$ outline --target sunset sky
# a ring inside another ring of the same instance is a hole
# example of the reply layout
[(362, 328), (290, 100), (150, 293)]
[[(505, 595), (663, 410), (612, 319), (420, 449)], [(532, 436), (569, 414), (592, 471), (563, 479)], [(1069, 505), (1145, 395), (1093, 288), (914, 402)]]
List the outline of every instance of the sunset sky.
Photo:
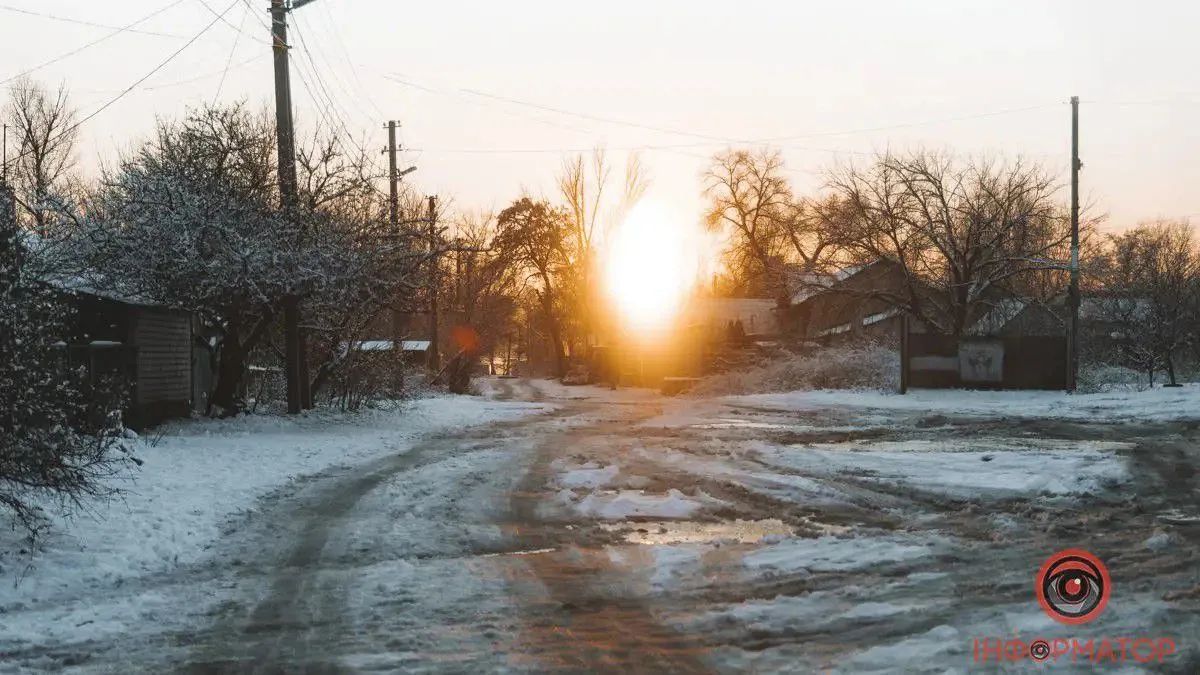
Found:
[[(382, 0), (319, 0), (293, 13), (296, 118), (303, 129), (325, 119), (346, 127), (382, 161), (386, 118), (401, 120), (405, 164), (420, 167), (408, 178), (419, 191), (450, 196), (461, 209), (501, 208), (523, 189), (546, 194), (565, 154), (605, 146), (619, 167), (628, 152), (640, 149), (657, 197), (690, 214), (701, 209), (699, 177), (708, 156), (725, 146), (770, 144), (783, 149), (797, 192), (811, 194), (821, 190), (822, 170), (838, 162), (866, 161), (874, 151), (925, 146), (964, 154), (1024, 155), (1068, 178), (1070, 95), (1080, 95), (1084, 199), (1110, 215), (1109, 230), (1157, 217), (1200, 219), (1200, 60), (1194, 44), (1200, 6), (1190, 2), (704, 2), (389, 2)], [(81, 114), (88, 115), (158, 65), (215, 18), (204, 5), (226, 17), (136, 89), (85, 123), (80, 161), (89, 172), (150, 132), (155, 116), (174, 117), (205, 101), (245, 99), (256, 105), (270, 105), (273, 85), (264, 0), (125, 0), (108, 3), (8, 0), (0, 3), (0, 80), (5, 80), (105, 36), (112, 30), (13, 11), (22, 10), (116, 27), (168, 8), (129, 31), (31, 73), (45, 84), (66, 83)], [(314, 104), (309, 89), (332, 98), (335, 106)]]

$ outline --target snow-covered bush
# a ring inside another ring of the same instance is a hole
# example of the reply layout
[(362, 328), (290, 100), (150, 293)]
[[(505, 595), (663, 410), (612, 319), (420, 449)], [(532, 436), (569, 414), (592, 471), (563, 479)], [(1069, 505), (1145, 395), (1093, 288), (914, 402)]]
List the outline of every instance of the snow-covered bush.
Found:
[(1077, 383), (1077, 388), (1080, 392), (1089, 393), (1127, 389), (1143, 390), (1149, 386), (1149, 379), (1147, 373), (1122, 366), (1103, 363), (1085, 363), (1080, 365)]
[(83, 373), (70, 372), (65, 366), (61, 340), (67, 330), (68, 309), (50, 287), (31, 275), (22, 263), (27, 253), (19, 240), (10, 192), (0, 183), (0, 507), (33, 537), (49, 522), (45, 507), (78, 505), (84, 498), (104, 496), (112, 492), (111, 484), (104, 480), (119, 470), (124, 460), (118, 401), (109, 406), (90, 397)]
[(695, 394), (706, 395), (744, 394), (809, 389), (830, 389), (863, 388), (886, 390), (896, 390), (899, 384), (899, 356), (896, 351), (882, 346), (870, 344), (866, 345), (822, 348), (803, 354), (791, 354), (749, 369), (734, 370), (707, 377), (692, 390)]
[(365, 408), (384, 406), (405, 396), (404, 381), (408, 369), (389, 351), (361, 351), (353, 350), (341, 361), (330, 378), (329, 391), (331, 402), (346, 411), (355, 411)]

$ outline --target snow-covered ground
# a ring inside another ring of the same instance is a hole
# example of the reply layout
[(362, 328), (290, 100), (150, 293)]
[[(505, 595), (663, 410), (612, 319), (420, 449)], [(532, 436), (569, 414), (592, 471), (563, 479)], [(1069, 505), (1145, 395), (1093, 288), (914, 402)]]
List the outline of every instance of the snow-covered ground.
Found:
[(133, 452), (144, 464), (120, 483), (125, 494), (112, 502), (92, 505), (90, 510), (58, 523), (36, 555), (22, 554), (16, 534), (5, 531), (0, 566), (0, 616), (68, 599), (75, 605), (87, 605), (89, 593), (114, 588), (148, 574), (161, 573), (206, 557), (213, 542), (243, 519), (252, 519), (257, 499), (272, 491), (285, 489), (306, 477), (336, 466), (359, 464), (382, 456), (403, 453), (416, 439), (443, 431), (523, 416), (551, 408), (549, 404), (494, 401), (470, 396), (418, 399), (391, 410), (348, 414), (320, 411), (296, 418), (268, 415), (250, 415), (228, 420), (201, 419), (172, 423), (137, 440)]
[[(1194, 606), (1200, 576), (1179, 566), (1197, 554), (1193, 521), (1179, 520), (1181, 510), (1196, 515), (1189, 488), (1165, 487), (1194, 473), (1195, 454), (1180, 456), (1173, 448), (1188, 424), (1158, 427), (1154, 424), (1200, 419), (1200, 387), (1191, 387), (1074, 395), (1056, 392), (919, 391), (904, 396), (873, 391), (803, 391), (775, 394), (667, 399), (631, 424), (625, 435), (574, 446), (551, 466), (558, 502), (567, 510), (546, 515), (594, 523), (621, 539), (605, 548), (624, 590), (614, 593), (624, 602), (645, 601), (682, 634), (704, 636), (706, 664), (722, 671), (958, 672), (972, 669), (971, 642), (975, 637), (1094, 635), (1098, 630), (1072, 631), (1049, 620), (1034, 601), (1031, 579), (1044, 558), (1071, 545), (1095, 551), (1121, 578), (1140, 577), (1120, 590), (1121, 610), (1111, 609), (1097, 629), (1115, 634), (1166, 634), (1181, 640), (1200, 624), (1179, 617)], [(1175, 664), (1193, 663), (1198, 655), (1194, 647)], [(1185, 599), (1182, 606), (1161, 599), (1172, 594)]]
[[(262, 662), (298, 669), (463, 672), (498, 670), (639, 670), (957, 672), (972, 670), (971, 641), (977, 637), (1170, 635), (1181, 644), (1172, 666), (1183, 672), (1200, 663), (1200, 593), (1195, 425), (1189, 424), (1200, 388), (1069, 396), (1052, 392), (915, 392), (906, 397), (875, 392), (814, 392), (710, 398), (664, 398), (649, 390), (610, 390), (513, 379), (482, 380), (483, 398), (433, 399), (394, 413), (191, 422), (171, 427), (161, 439), (142, 439), (146, 467), (125, 503), (109, 505), (101, 522), (81, 518), (61, 530), (23, 583), (0, 594), (0, 653), (17, 644), (26, 662), (50, 669), (74, 662), (76, 652), (99, 654), (91, 670), (112, 670), (114, 647), (126, 632), (153, 637), (128, 663), (143, 666), (148, 653), (206, 668)], [(1032, 578), (1048, 555), (1067, 546), (1089, 549), (1109, 565), (1117, 590), (1104, 616), (1085, 630), (1055, 624), (1033, 598)], [(192, 565), (169, 584), (148, 583), (155, 575)], [(473, 431), (456, 426), (514, 419)], [(210, 626), (197, 634), (183, 620)], [(213, 556), (240, 559), (212, 566)]]
[(803, 391), (725, 397), (725, 401), (734, 405), (759, 406), (784, 410), (814, 410), (831, 407), (839, 407), (997, 417), (1061, 419), (1112, 422), (1200, 419), (1200, 384), (1189, 384), (1178, 388), (1159, 387), (1143, 391), (1127, 390), (1086, 394), (1051, 391), (1003, 391), (913, 390), (903, 395), (870, 390)]

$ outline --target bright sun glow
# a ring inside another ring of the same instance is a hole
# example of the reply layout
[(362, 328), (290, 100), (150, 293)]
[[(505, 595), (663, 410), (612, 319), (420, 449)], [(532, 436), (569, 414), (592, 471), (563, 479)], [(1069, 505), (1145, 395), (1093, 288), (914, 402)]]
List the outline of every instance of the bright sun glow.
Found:
[(605, 275), (607, 289), (615, 304), (621, 323), (644, 335), (668, 328), (683, 307), (701, 272), (705, 238), (699, 227), (657, 202), (644, 200), (636, 205), (610, 235), (605, 248)]

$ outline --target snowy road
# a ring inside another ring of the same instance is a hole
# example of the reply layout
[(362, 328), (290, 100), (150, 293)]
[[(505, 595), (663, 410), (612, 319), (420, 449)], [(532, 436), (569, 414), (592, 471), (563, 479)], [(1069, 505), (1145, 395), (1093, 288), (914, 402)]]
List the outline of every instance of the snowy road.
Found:
[[(646, 391), (563, 387), (547, 382), (493, 380), (487, 390), (493, 399), (538, 401), (550, 411), (425, 436), (402, 451), (338, 465), (263, 497), (253, 515), (227, 528), (204, 559), (100, 593), (91, 602), (115, 604), (142, 615), (119, 634), (89, 634), (86, 626), (46, 644), (33, 639), (0, 643), (8, 663), (38, 670), (73, 665), (82, 672), (614, 672), (968, 671), (984, 667), (971, 656), (974, 638), (1170, 636), (1179, 647), (1164, 663), (1117, 662), (1116, 669), (1194, 672), (1200, 665), (1200, 453), (1196, 423), (1178, 419), (1143, 423), (1084, 415), (1012, 418), (1004, 405), (939, 403), (936, 411), (896, 407), (891, 398), (831, 402), (810, 398), (665, 399)], [(1101, 618), (1081, 628), (1058, 625), (1043, 614), (1033, 597), (1032, 579), (1045, 557), (1067, 546), (1090, 549), (1108, 563), (1115, 594)], [(1085, 665), (1059, 661), (1052, 670), (1070, 672)]]

